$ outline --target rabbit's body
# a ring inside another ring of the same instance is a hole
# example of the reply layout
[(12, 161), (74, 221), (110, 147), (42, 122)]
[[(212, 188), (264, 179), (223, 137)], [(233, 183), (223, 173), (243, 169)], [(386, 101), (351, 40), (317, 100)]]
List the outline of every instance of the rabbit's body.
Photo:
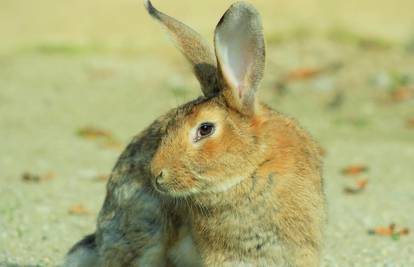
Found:
[(176, 108), (161, 117), (134, 139), (122, 154), (115, 166), (107, 186), (107, 195), (98, 219), (96, 232), (78, 243), (69, 253), (65, 267), (162, 267), (167, 266), (188, 267), (266, 266), (318, 267), (319, 263), (324, 217), (324, 201), (322, 185), (320, 153), (318, 146), (307, 133), (294, 120), (274, 111), (257, 100), (256, 93), (263, 74), (265, 58), (265, 49), (261, 23), (259, 14), (251, 5), (241, 2), (231, 5), (215, 29), (215, 51), (191, 28), (155, 9), (150, 2), (146, 1), (147, 10), (152, 16), (163, 24), (172, 35), (177, 45), (191, 64), (200, 83), (204, 96)]

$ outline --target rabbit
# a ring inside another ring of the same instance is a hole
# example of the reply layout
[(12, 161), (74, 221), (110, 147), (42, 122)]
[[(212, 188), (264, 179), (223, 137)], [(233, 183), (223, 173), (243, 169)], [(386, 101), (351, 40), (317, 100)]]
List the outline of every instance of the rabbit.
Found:
[(64, 267), (131, 267), (244, 266), (283, 266), (308, 267), (319, 266), (325, 213), (325, 204), (321, 171), (322, 166), (319, 146), (297, 122), (275, 111), (258, 101), (256, 93), (263, 75), (265, 60), (265, 47), (261, 19), (254, 6), (244, 2), (237, 2), (227, 10), (216, 27), (214, 38), (214, 49), (198, 33), (179, 21), (159, 11), (147, 0), (145, 5), (149, 14), (163, 25), (172, 36), (177, 46), (192, 66), (194, 73), (200, 84), (203, 96), (173, 109), (153, 122), (149, 127), (135, 137), (120, 156), (108, 181), (105, 201), (99, 214), (95, 233), (87, 236), (72, 247), (66, 257)]

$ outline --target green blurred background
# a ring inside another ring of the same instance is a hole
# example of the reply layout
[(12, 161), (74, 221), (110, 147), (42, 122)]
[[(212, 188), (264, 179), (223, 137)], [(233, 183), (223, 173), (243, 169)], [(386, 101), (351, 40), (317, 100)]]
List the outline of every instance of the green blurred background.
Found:
[[(82, 236), (93, 231), (96, 216), (105, 195), (105, 180), (122, 149), (132, 137), (158, 116), (175, 106), (199, 95), (198, 85), (185, 61), (158, 24), (148, 17), (140, 0), (95, 0), (83, 1), (41, 0), (37, 1), (0, 0), (0, 266), (53, 266), (59, 263), (70, 246)], [(315, 136), (325, 150), (325, 176), (329, 218), (327, 227), (323, 266), (414, 266), (414, 239), (412, 234), (398, 235), (398, 230), (406, 227), (413, 230), (414, 176), (414, 0), (384, 1), (362, 0), (358, 1), (320, 0), (252, 1), (262, 15), (267, 43), (267, 68), (260, 92), (260, 98), (276, 109), (294, 117)], [(154, 6), (191, 26), (211, 41), (214, 27), (223, 13), (233, 1), (171, 1), (153, 0)], [(366, 231), (395, 223), (397, 231), (393, 237), (369, 235)], [(351, 167), (363, 169), (353, 175)]]

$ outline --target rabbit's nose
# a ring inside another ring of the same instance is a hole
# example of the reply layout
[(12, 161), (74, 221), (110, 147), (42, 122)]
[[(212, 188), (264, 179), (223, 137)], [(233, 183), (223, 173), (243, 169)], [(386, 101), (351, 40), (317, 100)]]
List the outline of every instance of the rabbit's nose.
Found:
[(162, 185), (165, 181), (164, 181), (165, 179), (163, 175), (163, 171), (160, 171), (160, 172), (156, 178), (155, 181), (156, 185), (158, 186)]

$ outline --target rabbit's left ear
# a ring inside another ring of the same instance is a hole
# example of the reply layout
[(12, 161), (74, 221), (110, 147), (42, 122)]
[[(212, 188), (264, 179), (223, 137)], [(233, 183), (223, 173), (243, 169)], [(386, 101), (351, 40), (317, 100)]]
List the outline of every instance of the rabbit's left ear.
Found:
[(247, 115), (255, 112), (256, 92), (263, 75), (265, 62), (265, 48), (262, 25), (259, 13), (252, 5), (244, 2), (237, 2), (230, 7), (223, 16), (216, 27), (214, 40), (215, 42), (215, 49), (218, 65), (218, 74), (223, 87), (222, 92), (228, 104), (242, 113)]
[(176, 45), (192, 66), (195, 74), (201, 85), (202, 92), (206, 96), (212, 96), (218, 93), (216, 60), (213, 48), (206, 42), (202, 36), (188, 26), (174, 18), (167, 15), (156, 9), (149, 0), (145, 0), (144, 3), (147, 10), (150, 15), (164, 25), (174, 40)]

